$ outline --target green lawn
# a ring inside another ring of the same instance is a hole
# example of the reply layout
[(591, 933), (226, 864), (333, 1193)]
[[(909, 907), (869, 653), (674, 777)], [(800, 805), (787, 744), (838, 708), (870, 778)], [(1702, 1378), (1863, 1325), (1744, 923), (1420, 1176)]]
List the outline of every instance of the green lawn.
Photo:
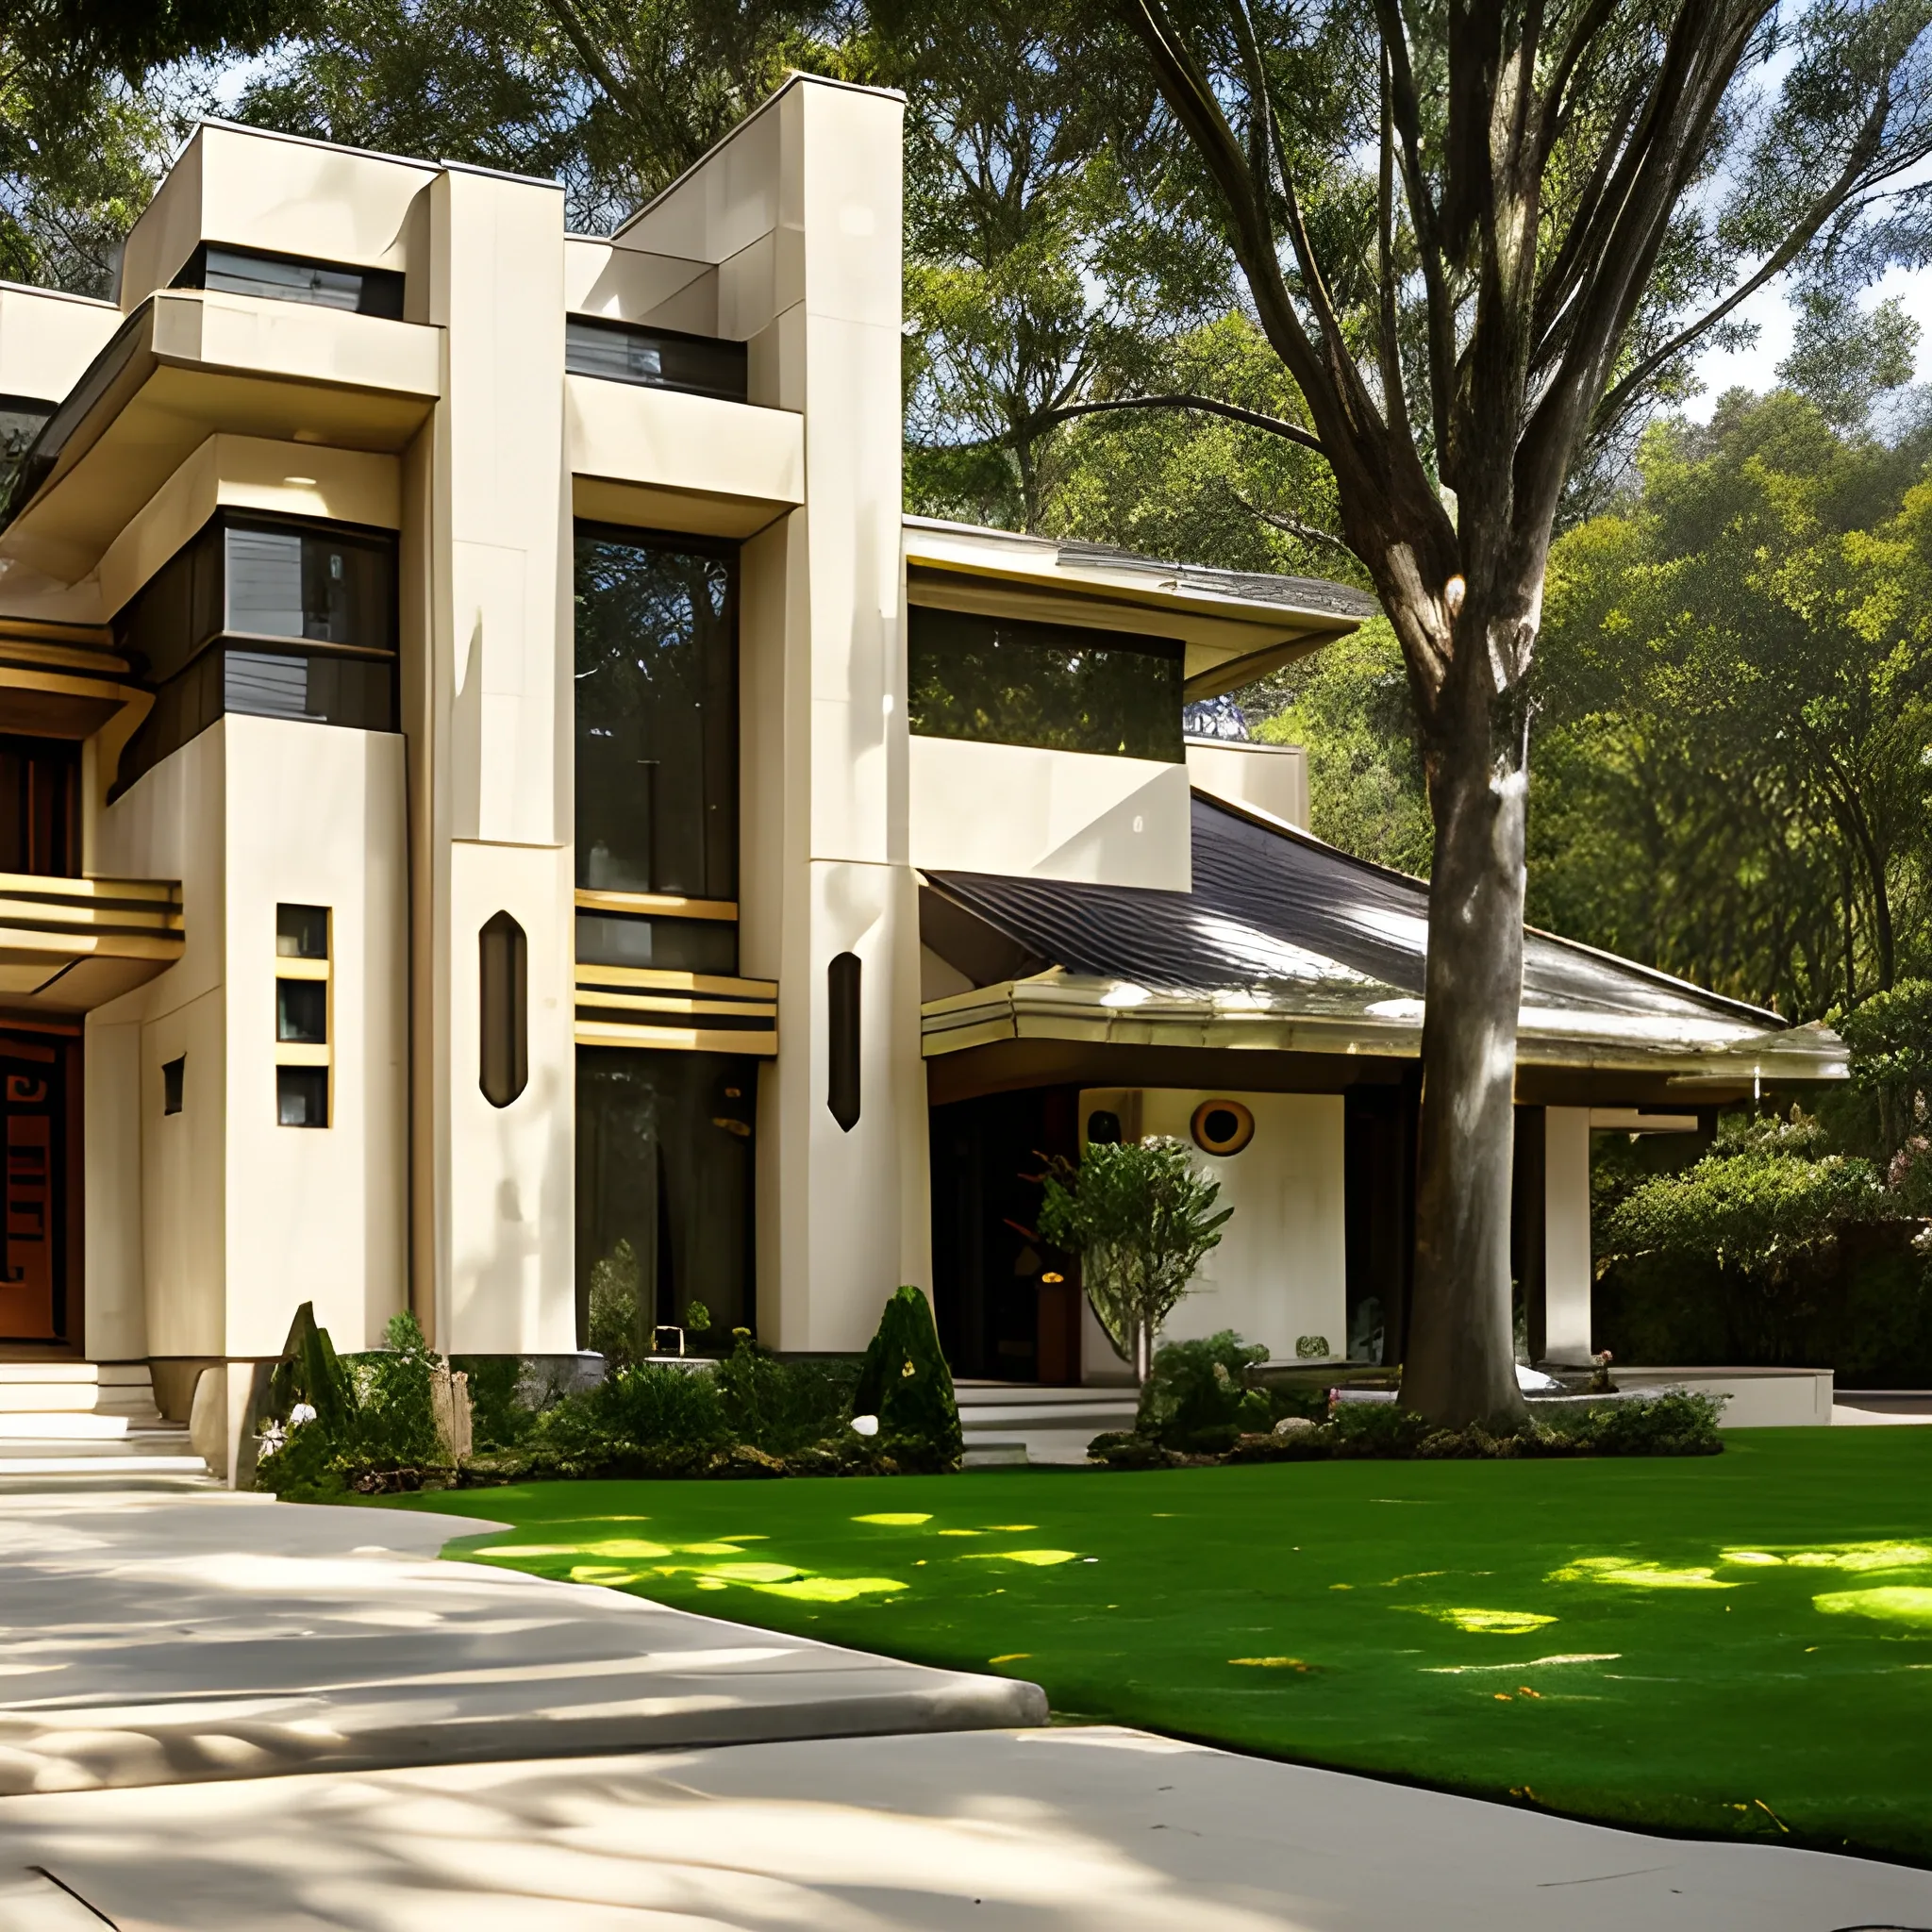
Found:
[(460, 1540), (446, 1554), (633, 1591), (681, 1607), (924, 1661), (1031, 1677), (1065, 1717), (1115, 1720), (1261, 1753), (1646, 1826), (1857, 1850), (1932, 1864), (1932, 1428), (1731, 1432), (1719, 1458), (1555, 1462), (1315, 1463), (1146, 1473), (985, 1471), (950, 1478), (557, 1484), (414, 1497), (414, 1505), (515, 1523), (513, 1533)]

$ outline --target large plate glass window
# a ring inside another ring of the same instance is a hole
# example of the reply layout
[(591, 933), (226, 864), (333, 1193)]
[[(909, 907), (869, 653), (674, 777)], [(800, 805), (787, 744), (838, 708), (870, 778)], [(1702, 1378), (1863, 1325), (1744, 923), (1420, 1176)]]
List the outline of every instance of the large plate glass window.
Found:
[(154, 708), (122, 756), (114, 795), (224, 715), (236, 713), (383, 731), (395, 729), (397, 630), (396, 541), (392, 533), (311, 521), (243, 515), (222, 511), (166, 563), (114, 620), (117, 643), (155, 689)]
[(575, 594), (577, 885), (593, 890), (731, 902), (737, 895), (738, 819), (736, 561), (734, 554), (684, 540), (650, 540), (618, 527), (583, 524), (576, 528)]
[(1183, 761), (1182, 709), (1184, 646), (1176, 640), (914, 606), (908, 610), (909, 727), (915, 734), (1177, 762)]
[(723, 1346), (734, 1326), (755, 1327), (752, 1290), (752, 1191), (757, 1060), (707, 1052), (577, 1049), (577, 1254), (579, 1337), (584, 1346), (609, 1348), (613, 1333), (627, 1336), (633, 1355), (648, 1348), (653, 1328), (661, 1324), (688, 1326), (693, 1301), (709, 1316), (708, 1338)]

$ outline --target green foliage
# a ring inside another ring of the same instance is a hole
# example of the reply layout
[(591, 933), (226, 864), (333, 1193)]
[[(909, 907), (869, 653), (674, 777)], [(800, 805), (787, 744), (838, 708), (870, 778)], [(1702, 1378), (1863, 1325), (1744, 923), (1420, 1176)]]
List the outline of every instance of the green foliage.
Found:
[(438, 1429), (431, 1391), (434, 1373), (444, 1365), (427, 1346), (414, 1315), (404, 1311), (387, 1324), (385, 1350), (349, 1358), (355, 1381), (357, 1400), (352, 1433), (353, 1453), (371, 1464), (390, 1468), (421, 1468), (445, 1463), (449, 1456)]
[(435, 156), (562, 179), (573, 227), (602, 233), (700, 158), (779, 84), (789, 68), (838, 71), (838, 9), (808, 0), (763, 0), (746, 7), (728, 0), (318, 0), (309, 31), (284, 43), (242, 91), (235, 114), (255, 125), (407, 155)]
[[(372, 1476), (444, 1466), (449, 1454), (437, 1424), (431, 1383), (443, 1363), (426, 1344), (415, 1317), (405, 1310), (386, 1324), (384, 1350), (338, 1357), (327, 1332), (314, 1322), (312, 1305), (303, 1304), (295, 1318), (255, 1427), (265, 1439), (258, 1465), (257, 1485), (282, 1496), (306, 1501), (338, 1493)], [(315, 1411), (311, 1420), (297, 1420), (297, 1408), (304, 1405)]]
[(1163, 1343), (1154, 1357), (1153, 1372), (1141, 1391), (1135, 1431), (1167, 1449), (1186, 1452), (1229, 1448), (1240, 1434), (1272, 1427), (1274, 1414), (1267, 1393), (1246, 1387), (1243, 1377), (1249, 1367), (1267, 1358), (1265, 1345), (1245, 1343), (1230, 1329), (1205, 1339)]
[(841, 1436), (852, 1414), (859, 1366), (855, 1360), (838, 1357), (782, 1362), (741, 1334), (730, 1356), (719, 1363), (716, 1379), (722, 1411), (734, 1439), (769, 1455), (787, 1457)]
[(907, 1471), (944, 1471), (958, 1468), (964, 1449), (951, 1374), (941, 1348), (928, 1301), (918, 1287), (901, 1286), (886, 1304), (876, 1334), (869, 1345), (851, 1398), (854, 1415), (874, 1415), (879, 1422), (874, 1449)]
[(1241, 695), (1244, 710), (1261, 715), (1253, 734), (1263, 742), (1299, 744), (1307, 752), (1311, 830), (1344, 852), (1416, 875), (1426, 876), (1432, 864), (1434, 838), (1407, 680), (1399, 643), (1386, 619), (1376, 618)]
[(1091, 1144), (1078, 1163), (1057, 1157), (1045, 1177), (1039, 1226), (1047, 1241), (1081, 1256), (1087, 1296), (1117, 1353), (1147, 1373), (1153, 1334), (1185, 1293), (1203, 1257), (1218, 1243), (1232, 1208), (1213, 1211), (1220, 1185), (1198, 1172), (1181, 1141), (1156, 1137), (1137, 1143)]
[(478, 1452), (511, 1449), (527, 1438), (538, 1412), (518, 1398), (525, 1370), (521, 1358), (511, 1356), (463, 1356), (450, 1357), (452, 1369), (465, 1374), (471, 1404), (473, 1441)]
[(648, 1353), (640, 1331), (642, 1318), (640, 1292), (641, 1271), (637, 1256), (628, 1239), (620, 1238), (610, 1255), (592, 1263), (589, 1287), (588, 1343), (591, 1350), (603, 1356), (612, 1371), (626, 1368)]
[(1804, 1020), (1849, 1006), (1905, 976), (1932, 970), (1928, 897), (1932, 827), (1924, 751), (1932, 724), (1932, 489), (1920, 481), (1932, 448), (1932, 415), (1908, 415), (1891, 441), (1831, 425), (1814, 404), (1790, 391), (1725, 397), (1707, 427), (1680, 424), (1654, 429), (1638, 453), (1641, 491), (1562, 537), (1552, 552), (1536, 682), (1541, 711), (1530, 820), (1529, 916), (1534, 921)]
[(1532, 1405), (1530, 1415), (1514, 1428), (1494, 1434), (1478, 1424), (1458, 1431), (1437, 1428), (1425, 1418), (1389, 1403), (1341, 1403), (1324, 1422), (1278, 1434), (1205, 1426), (1181, 1442), (1157, 1436), (1145, 1428), (1101, 1435), (1089, 1445), (1089, 1457), (1115, 1471), (1168, 1468), (1186, 1460), (1249, 1462), (1376, 1459), (1517, 1459), (1579, 1457), (1695, 1456), (1722, 1453), (1719, 1401), (1705, 1394), (1673, 1391), (1651, 1396), (1574, 1406)]
[[(1927, 1094), (1932, 1091), (1932, 980), (1913, 977), (1873, 995), (1840, 1019), (1837, 1026), (1849, 1050), (1852, 1083), (1877, 1101), (1884, 1155), (1899, 1156), (1927, 1118)], [(1906, 1173), (1923, 1163), (1907, 1160)]]
[(1791, 1118), (1732, 1116), (1723, 1124), (1716, 1145), (1695, 1166), (1680, 1174), (1641, 1181), (1606, 1218), (1601, 1230), (1603, 1260), (1661, 1252), (1712, 1257), (1718, 1266), (1776, 1285), (1795, 1264), (1832, 1244), (1843, 1224), (1874, 1218), (1883, 1208), (1881, 1181), (1868, 1161), (1818, 1150), (1819, 1129), (1794, 1108)]

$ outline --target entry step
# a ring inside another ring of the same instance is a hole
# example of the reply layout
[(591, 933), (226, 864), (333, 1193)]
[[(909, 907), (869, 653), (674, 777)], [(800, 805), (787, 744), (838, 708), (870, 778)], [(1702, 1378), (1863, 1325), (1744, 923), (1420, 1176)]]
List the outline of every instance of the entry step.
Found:
[(158, 1424), (160, 1418), (155, 1405), (149, 1367), (145, 1362), (0, 1361), (0, 1437), (15, 1418), (63, 1415), (113, 1419), (135, 1425)]

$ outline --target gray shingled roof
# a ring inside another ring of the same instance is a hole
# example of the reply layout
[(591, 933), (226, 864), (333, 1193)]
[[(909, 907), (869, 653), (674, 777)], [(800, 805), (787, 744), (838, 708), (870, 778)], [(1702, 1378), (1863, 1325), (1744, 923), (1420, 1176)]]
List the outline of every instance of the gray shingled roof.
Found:
[(1275, 574), (1240, 572), (1199, 565), (1165, 561), (1101, 543), (1063, 540), (1058, 542), (1059, 564), (1070, 567), (1101, 567), (1156, 575), (1176, 581), (1180, 587), (1255, 601), (1278, 603), (1300, 610), (1320, 609), (1351, 619), (1367, 619), (1380, 613), (1377, 599), (1349, 586), (1323, 579)]

